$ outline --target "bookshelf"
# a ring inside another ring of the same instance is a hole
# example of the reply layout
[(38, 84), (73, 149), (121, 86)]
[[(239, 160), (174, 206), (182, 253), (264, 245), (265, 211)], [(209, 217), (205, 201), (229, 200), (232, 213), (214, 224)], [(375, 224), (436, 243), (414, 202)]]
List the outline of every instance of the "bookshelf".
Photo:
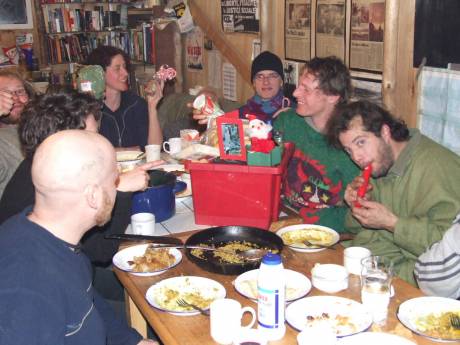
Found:
[(155, 64), (155, 32), (154, 27), (151, 23), (145, 22), (136, 27), (128, 27), (128, 2), (118, 1), (105, 2), (65, 0), (41, 0), (41, 6), (44, 31), (44, 39), (47, 63), (53, 65), (57, 64), (78, 63), (84, 61), (92, 50), (100, 45), (109, 45), (118, 47), (127, 53), (133, 61), (150, 64)]

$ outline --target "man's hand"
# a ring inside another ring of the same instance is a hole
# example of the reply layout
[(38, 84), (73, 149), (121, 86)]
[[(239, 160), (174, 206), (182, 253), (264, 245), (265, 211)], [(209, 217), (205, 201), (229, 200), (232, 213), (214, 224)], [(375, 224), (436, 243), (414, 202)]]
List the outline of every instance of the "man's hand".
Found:
[(9, 114), (14, 104), (13, 97), (10, 93), (4, 91), (0, 91), (0, 117), (4, 116)]
[(147, 171), (157, 166), (164, 164), (165, 162), (161, 160), (149, 162), (139, 166), (132, 170), (120, 174), (119, 182), (117, 190), (123, 192), (132, 192), (141, 191), (145, 190), (148, 186), (149, 178)]
[(149, 339), (144, 339), (140, 341), (137, 345), (160, 345), (159, 342)]
[(364, 226), (369, 228), (378, 229), (385, 229), (393, 233), (395, 226), (399, 218), (390, 211), (382, 204), (374, 201), (369, 201), (358, 197), (358, 200), (362, 207), (352, 207), (351, 211), (353, 216)]
[[(344, 199), (346, 203), (350, 208), (354, 208), (355, 202), (359, 200), (358, 199), (357, 192), (360, 186), (364, 183), (364, 178), (360, 175), (356, 177), (355, 178), (346, 188), (344, 196)], [(366, 200), (369, 200), (370, 196), (370, 191), (373, 189), (372, 184), (369, 183), (365, 197), (362, 199)]]
[[(200, 111), (202, 110), (194, 109), (193, 107), (193, 103), (188, 103), (187, 106), (188, 107), (192, 109), (192, 115), (194, 120), (197, 120), (200, 125), (205, 125), (208, 123), (208, 119), (209, 115), (208, 114), (204, 114)], [(216, 94), (213, 92), (209, 90), (204, 90), (200, 92), (199, 92), (197, 96), (197, 97), (202, 94), (205, 94), (210, 97), (213, 102), (216, 103), (218, 102), (218, 98)]]

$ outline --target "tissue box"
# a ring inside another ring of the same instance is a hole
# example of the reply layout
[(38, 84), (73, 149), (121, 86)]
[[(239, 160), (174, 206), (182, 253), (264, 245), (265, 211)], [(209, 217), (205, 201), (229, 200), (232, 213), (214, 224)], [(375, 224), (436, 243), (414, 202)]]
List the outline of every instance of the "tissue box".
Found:
[(281, 161), (282, 153), (282, 149), (280, 146), (276, 146), (273, 150), (268, 153), (249, 151), (251, 150), (250, 146), (247, 146), (247, 164), (253, 166), (273, 166), (278, 165)]

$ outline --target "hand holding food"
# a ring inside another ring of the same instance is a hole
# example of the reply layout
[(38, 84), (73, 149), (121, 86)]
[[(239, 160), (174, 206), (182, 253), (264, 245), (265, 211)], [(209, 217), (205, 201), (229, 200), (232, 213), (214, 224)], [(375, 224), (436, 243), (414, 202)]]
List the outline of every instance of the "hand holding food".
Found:
[[(362, 176), (364, 180), (363, 182), (358, 189), (357, 194), (358, 198), (364, 198), (367, 192), (370, 178), (372, 173), (372, 166), (370, 162), (363, 170)], [(356, 201), (354, 205), (356, 207), (361, 207), (359, 201)]]

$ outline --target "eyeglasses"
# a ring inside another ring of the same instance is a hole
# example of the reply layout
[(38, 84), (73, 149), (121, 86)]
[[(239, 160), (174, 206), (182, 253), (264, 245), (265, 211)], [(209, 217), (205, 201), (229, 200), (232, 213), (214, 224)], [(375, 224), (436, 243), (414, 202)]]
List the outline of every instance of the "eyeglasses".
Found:
[(28, 96), (28, 94), (26, 90), (24, 89), (20, 89), (16, 90), (1, 90), (8, 93), (12, 95), (12, 96), (21, 97)]
[(276, 80), (281, 77), (276, 73), (272, 73), (267, 75), (260, 74), (256, 74), (254, 78), (259, 81), (264, 81), (266, 80), (271, 81)]

